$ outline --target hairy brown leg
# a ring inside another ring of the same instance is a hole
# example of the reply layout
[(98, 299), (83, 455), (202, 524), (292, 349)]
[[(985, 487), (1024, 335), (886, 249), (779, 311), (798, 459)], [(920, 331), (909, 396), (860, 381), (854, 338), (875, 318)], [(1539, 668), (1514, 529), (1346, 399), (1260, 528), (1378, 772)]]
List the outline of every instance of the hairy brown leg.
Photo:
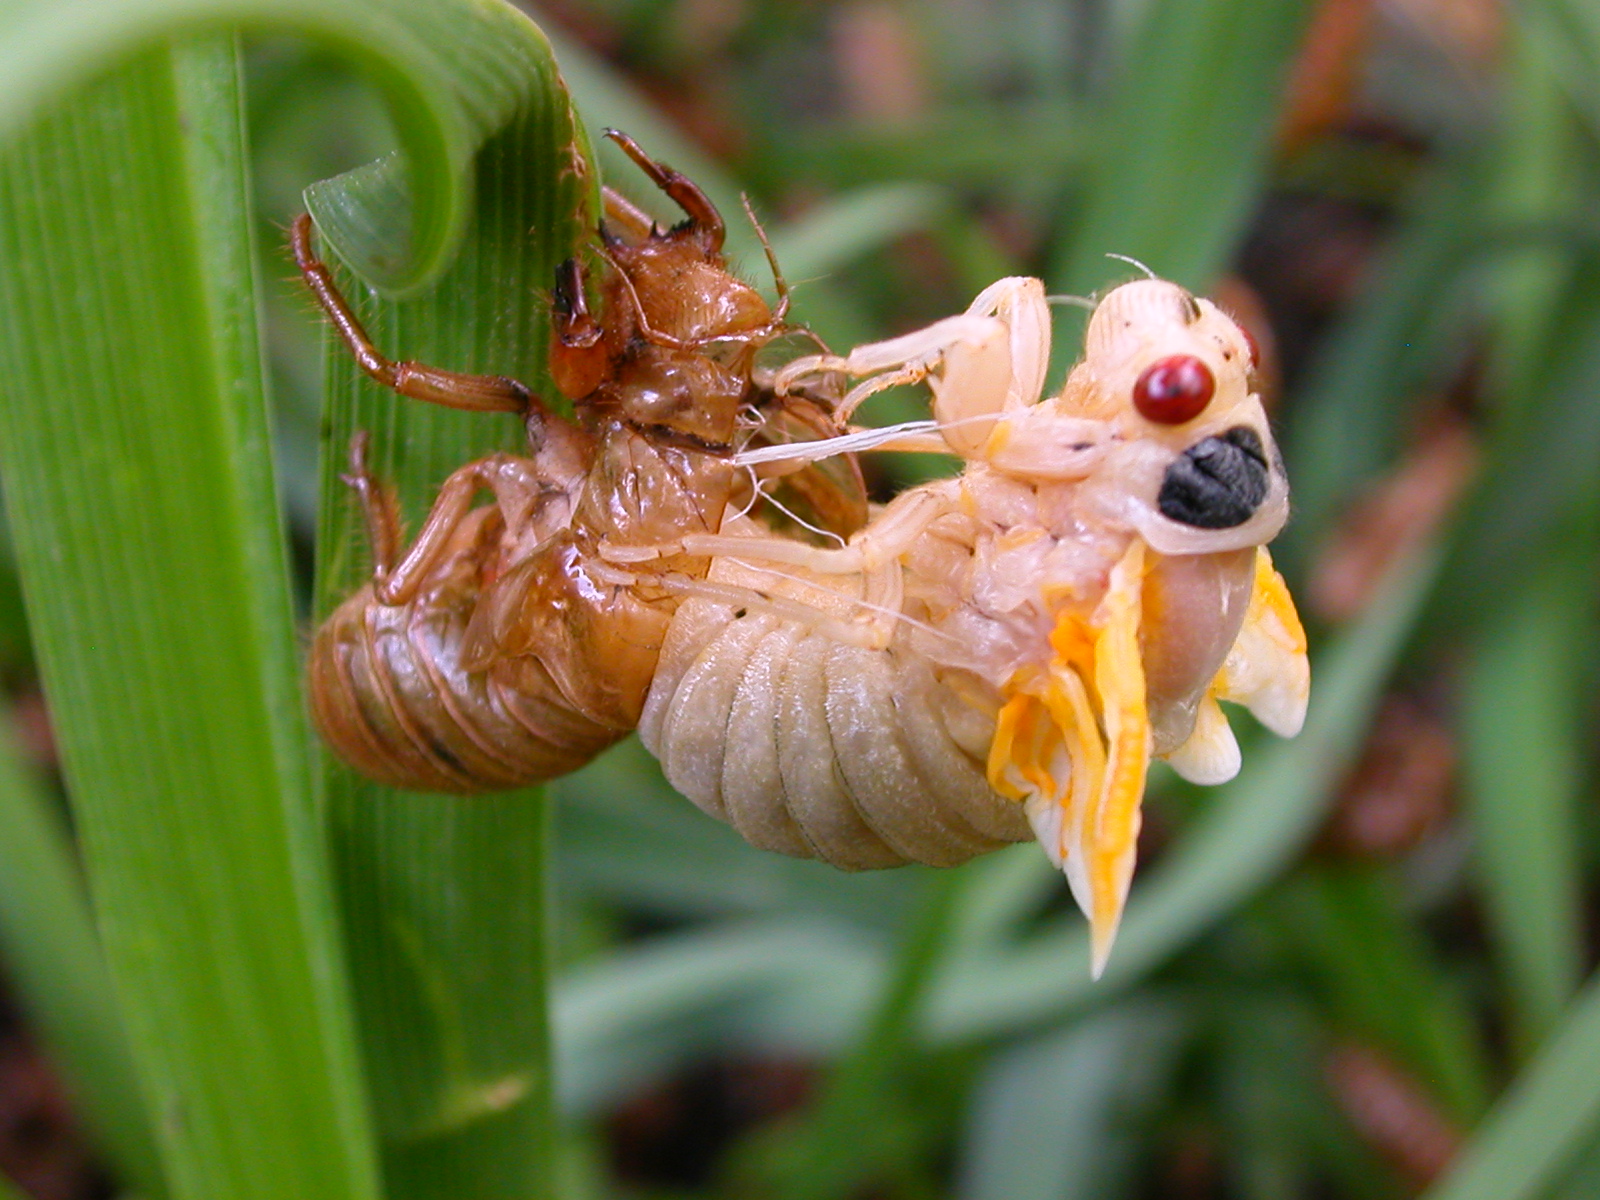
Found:
[(369, 434), (363, 430), (353, 434), (349, 448), (348, 473), (340, 476), (341, 481), (355, 490), (363, 510), (375, 578), (384, 578), (392, 571), (398, 552), (400, 533), (400, 518), (397, 501), (392, 491), (384, 486), (370, 470), (367, 461)]
[(379, 602), (386, 605), (405, 604), (415, 597), (423, 582), (444, 557), (456, 532), (474, 509), (474, 501), (481, 491), (495, 491), (503, 469), (522, 475), (519, 465), (527, 462), (506, 454), (494, 454), (465, 465), (451, 474), (440, 487), (434, 503), (415, 539), (402, 557), (387, 570), (374, 573), (374, 592)]
[(453, 372), (410, 361), (393, 361), (380, 354), (333, 281), (327, 265), (317, 257), (312, 246), (313, 222), (308, 212), (296, 218), (291, 231), (291, 246), (302, 276), (357, 364), (374, 381), (408, 397), (453, 408), (475, 411), (531, 413), (544, 407), (524, 384), (506, 377)]
[(725, 225), (719, 212), (701, 189), (686, 177), (649, 157), (632, 137), (614, 129), (605, 129), (604, 135), (621, 149), (663, 192), (683, 209), (697, 230), (706, 234), (714, 251), (721, 251), (725, 237)]

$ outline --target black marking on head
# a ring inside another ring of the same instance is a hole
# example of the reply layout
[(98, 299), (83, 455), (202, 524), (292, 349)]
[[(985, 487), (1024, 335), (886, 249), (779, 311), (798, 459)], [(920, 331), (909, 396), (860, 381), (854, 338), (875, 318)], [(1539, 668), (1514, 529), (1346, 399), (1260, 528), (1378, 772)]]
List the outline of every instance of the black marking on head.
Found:
[(1156, 503), (1161, 514), (1176, 522), (1201, 529), (1226, 529), (1242, 525), (1252, 517), (1268, 494), (1270, 481), (1266, 453), (1258, 433), (1246, 426), (1237, 426), (1218, 436), (1208, 437), (1190, 447), (1168, 467)]
[(1202, 315), (1202, 311), (1196, 298), (1186, 290), (1179, 288), (1180, 300), (1181, 318), (1185, 324), (1191, 324), (1199, 320)]

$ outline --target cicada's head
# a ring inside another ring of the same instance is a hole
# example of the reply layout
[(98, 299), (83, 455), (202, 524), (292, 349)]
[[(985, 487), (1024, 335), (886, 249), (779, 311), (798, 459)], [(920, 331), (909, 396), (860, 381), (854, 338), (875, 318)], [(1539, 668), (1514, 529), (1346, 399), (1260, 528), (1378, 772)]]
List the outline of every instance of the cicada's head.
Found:
[(1153, 549), (1166, 554), (1202, 553), (1264, 544), (1277, 534), (1287, 516), (1287, 482), (1260, 398), (1252, 388), (1257, 352), (1249, 335), (1221, 309), (1172, 282), (1146, 278), (1116, 287), (1099, 302), (1088, 325), (1084, 358), (1073, 371), (1058, 402), (1071, 414), (1109, 422), (1118, 441), (1105, 462), (1126, 492), (1129, 517)]

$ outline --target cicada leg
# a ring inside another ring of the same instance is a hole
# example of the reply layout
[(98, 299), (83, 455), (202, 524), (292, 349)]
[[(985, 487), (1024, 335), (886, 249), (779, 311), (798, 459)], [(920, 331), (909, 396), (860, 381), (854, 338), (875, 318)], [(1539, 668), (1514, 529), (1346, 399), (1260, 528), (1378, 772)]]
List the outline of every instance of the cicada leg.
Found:
[[(862, 587), (858, 605), (862, 614), (847, 634), (835, 630), (833, 635), (856, 644), (886, 647), (901, 619), (903, 592), (900, 559), (935, 520), (952, 509), (956, 484), (918, 489), (891, 504), (871, 525), (857, 533), (845, 548), (829, 549), (779, 537), (724, 533), (687, 536), (677, 542), (662, 546), (606, 548), (617, 561), (634, 562), (680, 554), (711, 558), (727, 558), (780, 577), (777, 565), (790, 565), (821, 576), (861, 575)], [(757, 594), (750, 599), (762, 603), (769, 598)]]
[(399, 553), (400, 517), (394, 494), (371, 472), (366, 460), (367, 435), (360, 431), (352, 438), (349, 473), (341, 478), (356, 491), (362, 504), (372, 548), (374, 596), (379, 603), (391, 606), (407, 604), (449, 551), (455, 535), (474, 508), (474, 501), (480, 492), (490, 491), (508, 524), (528, 525), (532, 508), (545, 498), (562, 493), (562, 484), (541, 479), (532, 460), (507, 454), (492, 454), (458, 469), (446, 479), (416, 538), (401, 557)]
[(525, 385), (508, 377), (470, 374), (445, 370), (412, 361), (393, 361), (378, 350), (336, 285), (326, 264), (316, 256), (312, 243), (314, 225), (308, 212), (297, 217), (291, 230), (291, 247), (303, 278), (355, 361), (370, 378), (382, 385), (411, 398), (462, 410), (543, 415), (543, 405)]
[(369, 434), (363, 429), (353, 434), (349, 448), (348, 473), (340, 476), (340, 480), (355, 491), (362, 508), (366, 525), (375, 578), (385, 578), (392, 572), (399, 549), (401, 522), (396, 496), (370, 470), (367, 460)]
[(670, 198), (686, 213), (696, 231), (705, 235), (712, 251), (721, 251), (725, 237), (725, 226), (720, 213), (701, 189), (688, 178), (649, 157), (632, 137), (615, 129), (605, 129), (604, 136), (616, 145)]
[(776, 375), (774, 387), (781, 396), (805, 377), (821, 372), (839, 372), (865, 380), (847, 393), (836, 409), (839, 420), (845, 420), (871, 395), (897, 385), (933, 378), (935, 418), (955, 431), (949, 442), (958, 452), (971, 456), (980, 449), (993, 423), (983, 418), (1032, 405), (1040, 398), (1050, 352), (1050, 313), (1041, 282), (1029, 277), (1007, 277), (984, 289), (961, 315), (949, 317), (901, 337), (857, 347), (847, 356), (816, 355), (795, 359)]

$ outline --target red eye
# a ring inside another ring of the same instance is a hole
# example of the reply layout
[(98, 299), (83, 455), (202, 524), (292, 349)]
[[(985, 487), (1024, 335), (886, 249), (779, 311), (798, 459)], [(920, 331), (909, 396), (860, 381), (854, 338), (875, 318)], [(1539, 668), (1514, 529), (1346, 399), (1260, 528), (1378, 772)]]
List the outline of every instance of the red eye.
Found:
[(1214, 394), (1215, 382), (1210, 368), (1200, 359), (1191, 355), (1176, 355), (1156, 362), (1146, 369), (1135, 384), (1133, 394), (1135, 407), (1148, 420), (1162, 424), (1177, 425), (1190, 421), (1202, 412)]

